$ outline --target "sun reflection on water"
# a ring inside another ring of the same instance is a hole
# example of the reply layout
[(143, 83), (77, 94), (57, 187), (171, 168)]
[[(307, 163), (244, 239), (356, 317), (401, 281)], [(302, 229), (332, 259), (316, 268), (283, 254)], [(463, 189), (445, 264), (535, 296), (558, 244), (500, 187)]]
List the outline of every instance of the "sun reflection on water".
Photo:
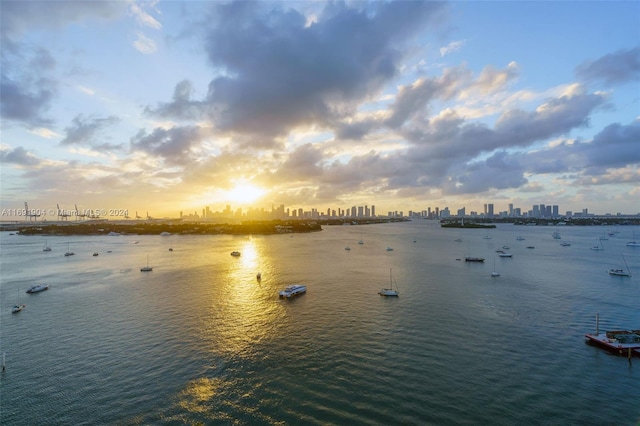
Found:
[(268, 270), (273, 262), (264, 249), (265, 240), (246, 238), (237, 248), (241, 256), (230, 259), (228, 267), (221, 271), (218, 277), (217, 298), (223, 298), (217, 303), (213, 299), (209, 317), (203, 331), (205, 338), (213, 343), (213, 351), (233, 357), (253, 357), (261, 344), (271, 338), (284, 313), (281, 305), (274, 302), (275, 293), (264, 280), (258, 280), (256, 276), (262, 266)]

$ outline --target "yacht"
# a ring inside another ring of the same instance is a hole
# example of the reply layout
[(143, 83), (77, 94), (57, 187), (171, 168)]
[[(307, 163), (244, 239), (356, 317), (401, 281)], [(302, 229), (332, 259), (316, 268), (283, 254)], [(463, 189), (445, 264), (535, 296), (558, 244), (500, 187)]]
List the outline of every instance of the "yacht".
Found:
[(624, 265), (624, 268), (622, 267), (614, 269), (612, 268), (607, 272), (611, 275), (627, 277), (631, 277), (631, 273), (629, 268), (626, 262), (626, 260), (623, 255), (622, 257)]
[(39, 292), (44, 291), (49, 289), (49, 285), (43, 284), (45, 285), (35, 285), (29, 288), (29, 289), (25, 292), (30, 294)]
[(305, 293), (307, 288), (303, 285), (292, 285), (288, 286), (279, 292), (279, 297), (282, 298), (290, 298)]

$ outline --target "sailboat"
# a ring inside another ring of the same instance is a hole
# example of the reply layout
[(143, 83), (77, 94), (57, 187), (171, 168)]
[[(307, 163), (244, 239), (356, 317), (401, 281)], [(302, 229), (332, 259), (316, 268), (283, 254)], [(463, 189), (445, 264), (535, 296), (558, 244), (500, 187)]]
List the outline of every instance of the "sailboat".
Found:
[(604, 249), (603, 245), (600, 239), (599, 242), (600, 245), (592, 246), (590, 249), (595, 251), (604, 250)]
[(45, 239), (45, 244), (43, 248), (43, 252), (48, 252), (52, 250), (51, 247), (49, 247), (46, 240)]
[(611, 275), (620, 276), (631, 277), (631, 273), (629, 268), (624, 257), (624, 255), (622, 255), (623, 262), (624, 264), (624, 268), (612, 269), (611, 269), (607, 272)]
[(147, 265), (141, 268), (140, 271), (144, 272), (148, 272), (153, 270), (153, 267), (149, 266), (149, 257), (147, 254)]
[(384, 288), (379, 291), (378, 294), (382, 296), (399, 296), (399, 293), (397, 289), (393, 289), (393, 287), (392, 270), (390, 268), (390, 288)]
[(494, 259), (494, 268), (492, 272), (491, 273), (491, 277), (497, 277), (501, 275), (496, 271), (495, 264), (495, 256)]
[(64, 256), (70, 256), (75, 255), (75, 253), (71, 251), (70, 250), (70, 243), (68, 243), (68, 248), (67, 252), (65, 252)]

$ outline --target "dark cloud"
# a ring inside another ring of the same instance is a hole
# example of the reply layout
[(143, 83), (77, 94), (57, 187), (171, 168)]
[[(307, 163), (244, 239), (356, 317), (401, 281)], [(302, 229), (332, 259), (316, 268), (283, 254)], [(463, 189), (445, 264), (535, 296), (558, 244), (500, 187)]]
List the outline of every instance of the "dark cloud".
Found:
[(100, 144), (95, 139), (98, 134), (103, 130), (111, 126), (120, 122), (120, 119), (114, 116), (102, 118), (92, 118), (79, 115), (74, 118), (72, 126), (65, 128), (66, 136), (59, 142), (63, 145), (70, 145), (74, 144), (91, 146), (95, 148), (106, 149), (112, 149), (121, 147), (121, 146), (109, 144)]
[(640, 80), (640, 46), (635, 48), (619, 50), (593, 61), (588, 61), (580, 65), (576, 69), (576, 74), (578, 78), (587, 81), (602, 81), (606, 84), (611, 85), (615, 85)]
[(587, 157), (589, 167), (622, 167), (633, 164), (640, 165), (640, 120), (628, 125), (623, 125), (616, 123), (609, 125), (596, 135), (588, 146)]
[(198, 159), (197, 155), (195, 151), (200, 145), (209, 135), (210, 131), (198, 126), (185, 126), (179, 127), (177, 126), (169, 129), (156, 128), (148, 135), (144, 129), (136, 135), (130, 141), (132, 151), (140, 151), (163, 158), (167, 164), (178, 165), (184, 166)]
[(13, 164), (25, 166), (32, 166), (40, 164), (41, 160), (21, 147), (18, 147), (13, 149), (5, 148), (0, 148), (0, 162)]
[(207, 101), (210, 105), (209, 115), (220, 130), (276, 136), (286, 134), (297, 125), (324, 124), (351, 108), (358, 102), (376, 93), (397, 74), (402, 56), (400, 47), (430, 23), (430, 18), (442, 9), (442, 4), (433, 2), (375, 2), (362, 9), (340, 3), (328, 3), (316, 22), (307, 25), (307, 18), (296, 10), (275, 8), (261, 3), (236, 2), (227, 4), (216, 4), (214, 13), (207, 23), (206, 49), (210, 63), (224, 74), (211, 81)]
[(191, 82), (187, 80), (183, 80), (176, 85), (173, 96), (172, 101), (167, 103), (160, 103), (156, 108), (150, 107), (145, 107), (145, 113), (165, 119), (198, 120), (202, 118), (203, 114), (206, 110), (207, 104), (200, 101), (196, 101), (191, 99), (194, 90)]

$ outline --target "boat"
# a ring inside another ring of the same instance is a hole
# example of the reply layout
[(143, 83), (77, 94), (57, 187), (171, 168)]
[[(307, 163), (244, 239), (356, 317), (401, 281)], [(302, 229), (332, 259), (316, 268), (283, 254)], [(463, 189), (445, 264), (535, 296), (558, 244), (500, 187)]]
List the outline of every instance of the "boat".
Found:
[(69, 242), (68, 244), (68, 248), (67, 252), (65, 252), (64, 256), (70, 256), (75, 255), (75, 253), (71, 251), (70, 252), (69, 246)]
[(491, 277), (497, 277), (501, 275), (496, 271), (495, 266), (495, 256), (494, 259), (494, 268), (492, 272), (491, 273)]
[(22, 305), (14, 305), (12, 309), (12, 313), (17, 313), (23, 310), (26, 306), (25, 304), (20, 304)]
[(348, 246), (347, 245), (344, 249), (347, 251), (350, 251), (352, 249)]
[(45, 244), (43, 248), (43, 252), (47, 252), (52, 251), (51, 246), (50, 248), (45, 240)]
[(552, 237), (555, 239), (561, 239), (561, 236), (559, 232), (557, 231), (556, 231), (552, 233)]
[(626, 246), (633, 247), (640, 247), (640, 243), (636, 242), (638, 241), (632, 241), (634, 242), (630, 242), (626, 243)]
[(499, 253), (499, 257), (503, 257), (510, 258), (513, 256), (511, 253), (501, 252), (503, 253)]
[(299, 285), (295, 284), (297, 285), (292, 285), (288, 286), (284, 289), (279, 292), (279, 297), (282, 298), (289, 298), (297, 296), (302, 294), (306, 292), (307, 288), (307, 287), (303, 285)]
[(99, 255), (99, 253), (98, 252), (94, 252), (93, 255), (94, 257)]
[(492, 237), (488, 235), (486, 235), (482, 237), (484, 238), (482, 239), (492, 239)]
[(231, 254), (231, 256), (237, 257), (241, 256), (241, 253), (238, 251), (232, 251)]
[(535, 249), (535, 246), (530, 245), (525, 247), (528, 249)]
[(261, 281), (261, 274), (260, 272), (256, 274), (256, 279), (259, 281)]
[(485, 259), (480, 257), (473, 257), (469, 256), (464, 258), (465, 260), (465, 262), (484, 262)]
[(379, 291), (378, 294), (382, 296), (386, 296), (395, 297), (399, 296), (399, 293), (397, 289), (393, 289), (393, 287), (392, 270), (390, 268), (390, 288), (384, 288)]
[(457, 240), (453, 240), (456, 242), (460, 242), (464, 241), (460, 238), (455, 239)]
[(31, 294), (47, 290), (49, 289), (49, 285), (45, 284), (41, 285), (35, 285), (30, 287), (26, 292), (27, 293)]
[(142, 267), (140, 270), (142, 272), (149, 272), (153, 270), (153, 267), (151, 266), (149, 266), (149, 256), (147, 256), (147, 265)]
[(364, 243), (364, 242), (361, 238), (358, 242), (359, 245), (363, 245)]
[(509, 249), (510, 247), (506, 245), (504, 245), (503, 244), (502, 249)]
[(521, 236), (517, 236), (516, 239), (516, 240), (521, 241), (525, 240), (525, 238)]
[(389, 247), (388, 248), (387, 246), (386, 251), (393, 251), (393, 248)]
[(599, 240), (600, 241), (600, 245), (597, 245), (590, 248), (591, 250), (600, 251), (600, 250), (604, 250), (604, 248), (601, 241)]
[(571, 246), (571, 244), (565, 241), (561, 242), (563, 243), (560, 243), (561, 246), (566, 246), (564, 247)]
[(631, 273), (629, 268), (626, 262), (626, 260), (623, 255), (622, 257), (624, 266), (624, 268), (610, 269), (608, 272), (610, 275), (627, 277), (631, 277)]

